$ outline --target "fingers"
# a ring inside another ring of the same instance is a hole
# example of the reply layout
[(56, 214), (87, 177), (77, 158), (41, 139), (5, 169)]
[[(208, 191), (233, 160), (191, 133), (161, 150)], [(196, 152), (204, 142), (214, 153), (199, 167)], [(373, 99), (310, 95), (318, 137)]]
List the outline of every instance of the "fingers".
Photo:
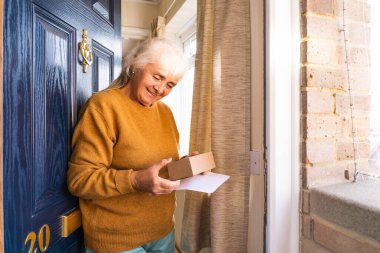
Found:
[(160, 178), (161, 179), (158, 186), (153, 189), (152, 193), (155, 194), (168, 194), (172, 192), (174, 190), (180, 185), (180, 180), (174, 181), (169, 180)]
[(190, 154), (190, 156), (192, 156), (199, 155), (199, 151), (192, 151)]
[(168, 194), (172, 192), (179, 185), (180, 181), (172, 181), (159, 177), (159, 171), (172, 161), (172, 157), (167, 159), (164, 159), (148, 168), (143, 170), (135, 171), (131, 174), (131, 181), (134, 188), (140, 191), (148, 192), (154, 194)]
[(199, 152), (198, 151), (194, 151), (192, 152), (188, 155), (182, 156), (180, 159), (180, 160), (190, 156), (191, 157), (192, 156), (199, 155)]
[(180, 185), (180, 180), (172, 181), (167, 179), (163, 179), (162, 177), (161, 182), (161, 186), (164, 188), (170, 188), (174, 189)]
[(166, 159), (160, 160), (162, 161), (158, 163), (153, 166), (155, 170), (159, 171), (160, 170), (163, 168), (172, 161), (172, 158), (170, 158)]

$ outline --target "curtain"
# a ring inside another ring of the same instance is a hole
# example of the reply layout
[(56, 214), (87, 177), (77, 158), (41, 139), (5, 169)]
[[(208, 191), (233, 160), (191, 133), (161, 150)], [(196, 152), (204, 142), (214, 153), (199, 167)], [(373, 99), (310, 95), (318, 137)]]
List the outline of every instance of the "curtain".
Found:
[(217, 167), (213, 171), (219, 173), (230, 175), (230, 179), (211, 195), (190, 191), (186, 192), (181, 242), (182, 249), (187, 253), (198, 253), (202, 248), (209, 247), (214, 253), (238, 253), (247, 251), (247, 238), (248, 230), (250, 167), (249, 153), (250, 147), (250, 31), (249, 0), (230, 1), (226, 0), (198, 0), (197, 21), (197, 51), (195, 67), (195, 77), (190, 142), (190, 151), (197, 150), (201, 152), (213, 151)]

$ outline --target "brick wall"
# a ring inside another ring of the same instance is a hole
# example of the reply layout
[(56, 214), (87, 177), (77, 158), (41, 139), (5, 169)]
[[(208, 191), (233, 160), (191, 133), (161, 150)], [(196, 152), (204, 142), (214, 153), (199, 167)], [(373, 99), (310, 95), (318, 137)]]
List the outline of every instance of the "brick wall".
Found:
[[(354, 153), (349, 91), (343, 28), (343, 0), (301, 0), (301, 68), (302, 152), (302, 212), (301, 216), (302, 230), (301, 251), (306, 253), (321, 252), (343, 252), (341, 243), (347, 240), (351, 242), (363, 242), (363, 238), (356, 237), (344, 229), (321, 220), (311, 214), (309, 208), (309, 191), (311, 187), (348, 181), (345, 177), (345, 170), (352, 176), (354, 167)], [(357, 140), (355, 155), (361, 170), (368, 170), (368, 159), (370, 151), (369, 137), (370, 87), (369, 63), (370, 17), (370, 6), (367, 0), (345, 0), (346, 37), (348, 44), (351, 92), (353, 99), (355, 135)], [(333, 243), (328, 240), (330, 236), (338, 240)], [(367, 250), (365, 243), (359, 247)], [(368, 252), (366, 251), (346, 251), (350, 252)]]

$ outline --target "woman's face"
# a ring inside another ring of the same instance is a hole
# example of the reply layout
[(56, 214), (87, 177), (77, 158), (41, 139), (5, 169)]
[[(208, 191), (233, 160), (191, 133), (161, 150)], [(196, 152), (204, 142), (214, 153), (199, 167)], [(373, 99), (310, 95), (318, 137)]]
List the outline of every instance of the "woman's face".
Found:
[(170, 74), (168, 70), (161, 66), (156, 64), (148, 64), (141, 70), (137, 70), (134, 75), (131, 79), (131, 90), (130, 97), (144, 106), (149, 107), (155, 102), (161, 99), (169, 94), (171, 90), (175, 87), (179, 80), (179, 78)]

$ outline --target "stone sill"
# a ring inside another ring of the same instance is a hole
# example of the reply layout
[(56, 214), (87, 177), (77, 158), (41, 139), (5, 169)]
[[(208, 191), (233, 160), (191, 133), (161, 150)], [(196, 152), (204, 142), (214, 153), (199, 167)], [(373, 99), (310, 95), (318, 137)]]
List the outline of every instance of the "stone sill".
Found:
[(310, 212), (331, 222), (346, 228), (370, 238), (380, 243), (380, 180), (370, 179), (366, 180), (362, 180), (355, 183), (350, 182), (320, 187), (312, 188), (310, 191)]

